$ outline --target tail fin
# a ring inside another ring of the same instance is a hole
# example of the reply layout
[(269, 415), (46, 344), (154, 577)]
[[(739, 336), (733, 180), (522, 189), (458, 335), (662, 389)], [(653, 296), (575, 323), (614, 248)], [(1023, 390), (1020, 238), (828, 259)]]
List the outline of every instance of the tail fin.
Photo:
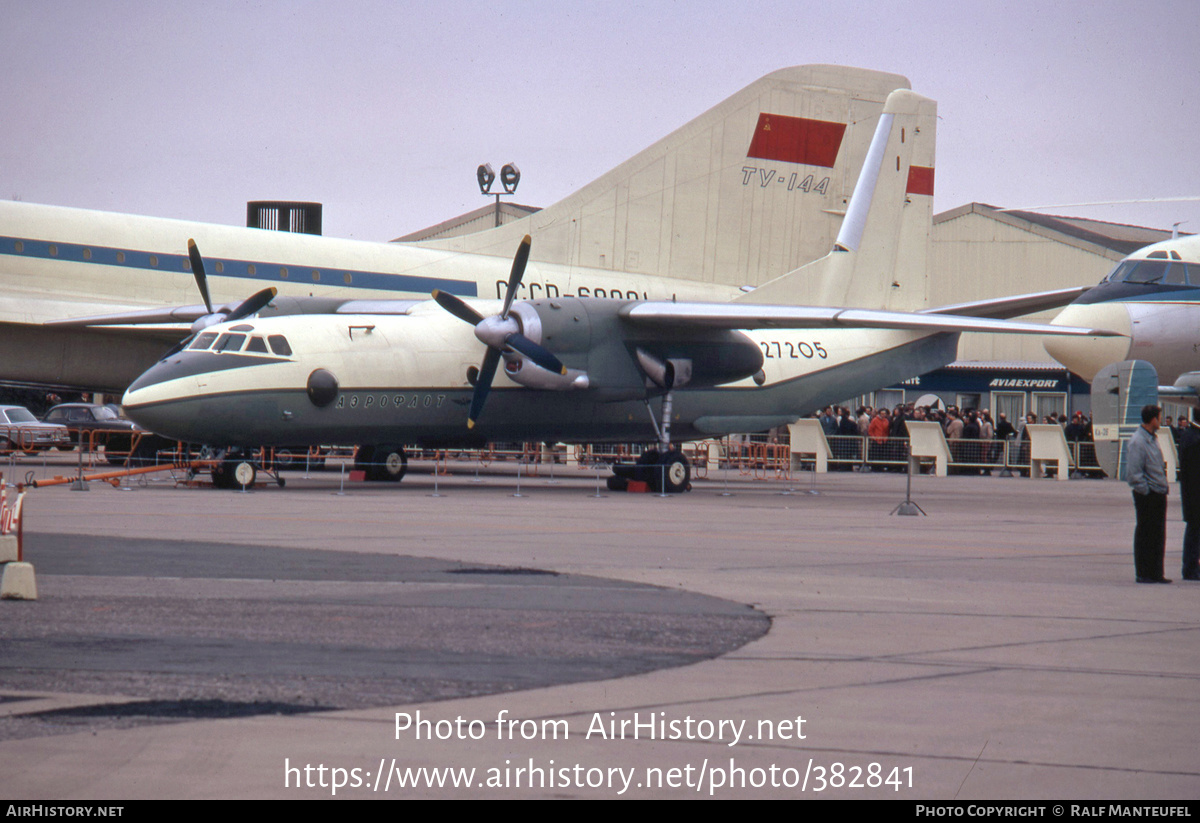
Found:
[(936, 102), (900, 88), (889, 95), (834, 246), (826, 256), (785, 275), (739, 298), (747, 302), (913, 310), (928, 305), (928, 263), (931, 237), (936, 118)]
[(903, 76), (852, 68), (825, 66), (804, 66), (780, 70), (760, 79), (562, 201), (510, 224), (459, 237), (419, 242), (426, 247), (508, 255), (526, 232), (533, 236), (533, 260), (664, 276), (737, 286), (762, 284), (821, 256), (831, 248), (885, 99), (892, 90), (910, 85)]

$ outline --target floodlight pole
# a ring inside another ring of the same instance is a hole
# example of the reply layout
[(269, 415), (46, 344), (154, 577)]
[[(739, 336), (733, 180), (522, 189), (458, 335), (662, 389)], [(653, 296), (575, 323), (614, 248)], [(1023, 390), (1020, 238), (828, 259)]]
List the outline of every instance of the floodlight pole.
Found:
[(520, 180), (521, 174), (516, 165), (512, 163), (503, 164), (499, 177), (504, 191), (492, 193), (491, 188), (496, 178), (496, 174), (491, 164), (481, 164), (477, 169), (477, 180), (481, 193), (485, 196), (494, 196), (495, 200), (494, 211), (494, 226), (498, 228), (501, 224), (500, 196), (514, 194)]

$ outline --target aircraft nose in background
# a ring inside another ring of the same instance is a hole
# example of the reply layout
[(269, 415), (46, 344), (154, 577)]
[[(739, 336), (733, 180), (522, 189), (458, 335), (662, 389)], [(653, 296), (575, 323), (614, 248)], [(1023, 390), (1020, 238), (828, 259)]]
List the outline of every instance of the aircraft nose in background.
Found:
[(1076, 374), (1090, 381), (1100, 369), (1111, 363), (1127, 359), (1132, 346), (1130, 317), (1125, 305), (1115, 302), (1067, 305), (1051, 323), (1055, 325), (1078, 326), (1094, 329), (1107, 329), (1126, 336), (1121, 337), (1043, 337), (1043, 346), (1050, 355)]

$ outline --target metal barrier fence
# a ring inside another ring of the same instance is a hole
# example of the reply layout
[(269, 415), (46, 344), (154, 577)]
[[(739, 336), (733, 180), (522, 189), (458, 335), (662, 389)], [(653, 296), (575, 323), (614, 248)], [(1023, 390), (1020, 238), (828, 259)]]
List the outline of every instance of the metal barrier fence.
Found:
[[(618, 462), (634, 462), (648, 446), (641, 444), (599, 444), (566, 446), (537, 443), (492, 444), (482, 449), (446, 450), (408, 448), (411, 459), (434, 459), (437, 472), (447, 474), (455, 463), (477, 463), (485, 468), (494, 462), (513, 461), (522, 464), (525, 475), (537, 476), (551, 464), (567, 465), (573, 462), (582, 467), (595, 468)], [(810, 470), (814, 462), (813, 455), (793, 454), (785, 436), (782, 442), (760, 442), (737, 439), (708, 440), (682, 444), (682, 450), (691, 461), (693, 478), (704, 479), (710, 467), (730, 470), (754, 479), (791, 479), (793, 470)], [(1030, 441), (972, 440), (947, 440), (950, 453), (949, 471), (960, 474), (1006, 472), (1028, 474), (1030, 467)], [(831, 436), (826, 438), (830, 447), (829, 470), (903, 470), (908, 462), (909, 438), (856, 436)], [(82, 441), (80, 460), (93, 467), (100, 460), (121, 465), (132, 455), (137, 465), (152, 463), (160, 439), (135, 433), (132, 439), (107, 439), (102, 432), (71, 431)], [(321, 449), (284, 451), (282, 456), (266, 451), (256, 455), (264, 468), (322, 468), (327, 457), (352, 454), (353, 450)], [(18, 455), (45, 447), (34, 443), (34, 431), (13, 426), (1, 444), (0, 455), (14, 462)], [(1092, 442), (1068, 442), (1076, 472), (1095, 477), (1103, 477)], [(59, 444), (61, 451), (74, 451), (75, 443)], [(921, 461), (930, 466), (931, 457)]]
[(0, 427), (0, 456), (6, 456), (37, 452), (53, 448), (72, 448), (69, 439), (62, 439), (61, 429), (58, 433), (43, 426), (27, 426), (19, 424), (11, 424)]
[[(1003, 471), (1028, 473), (1030, 466), (1030, 442), (1014, 440), (958, 440), (947, 440), (950, 453), (949, 469), (958, 473)], [(829, 464), (843, 469), (902, 468), (907, 465), (908, 438), (876, 438), (857, 436), (827, 436), (831, 454)], [(1096, 477), (1104, 476), (1096, 459), (1094, 442), (1067, 442), (1077, 471)], [(804, 458), (804, 465), (811, 464), (813, 460)], [(922, 463), (932, 464), (932, 458), (927, 458)]]

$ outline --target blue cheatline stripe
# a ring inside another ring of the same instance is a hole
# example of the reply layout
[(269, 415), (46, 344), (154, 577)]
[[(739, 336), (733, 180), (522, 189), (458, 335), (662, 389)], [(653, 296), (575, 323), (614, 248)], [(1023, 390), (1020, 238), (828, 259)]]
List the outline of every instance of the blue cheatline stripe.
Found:
[[(470, 281), (344, 269), (317, 268), (268, 262), (205, 257), (205, 270), (208, 278), (227, 277), (278, 283), (293, 282), (297, 284), (427, 294), (436, 289), (465, 297), (478, 297), (476, 281)], [(0, 254), (39, 259), (119, 267), (152, 271), (192, 272), (188, 255), (161, 253), (4, 236), (0, 236)]]

